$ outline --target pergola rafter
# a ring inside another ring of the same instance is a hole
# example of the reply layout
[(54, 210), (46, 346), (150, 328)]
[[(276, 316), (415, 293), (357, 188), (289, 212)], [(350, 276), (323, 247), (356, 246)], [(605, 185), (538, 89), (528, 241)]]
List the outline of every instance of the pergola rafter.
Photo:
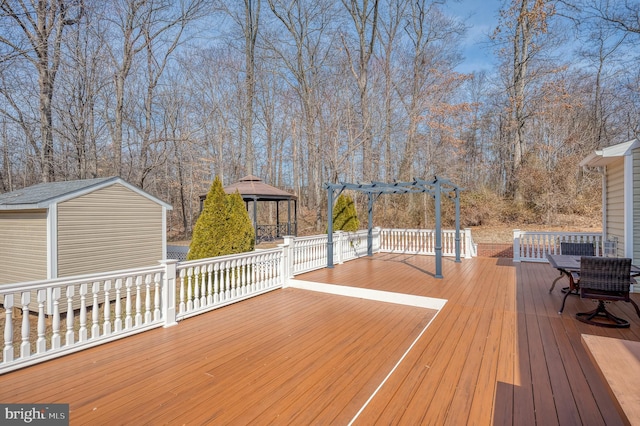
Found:
[(373, 217), (373, 204), (382, 194), (395, 194), (428, 193), (434, 198), (435, 202), (436, 241), (435, 245), (436, 261), (436, 270), (435, 277), (442, 278), (442, 243), (441, 220), (441, 202), (442, 194), (455, 201), (455, 220), (456, 224), (455, 245), (456, 262), (460, 262), (460, 193), (462, 189), (447, 179), (435, 176), (433, 180), (415, 179), (409, 182), (372, 182), (367, 184), (359, 183), (329, 183), (325, 184), (328, 194), (328, 234), (327, 257), (327, 267), (333, 268), (333, 206), (335, 198), (346, 189), (368, 194), (368, 222), (367, 253), (369, 257), (373, 255), (372, 241)]

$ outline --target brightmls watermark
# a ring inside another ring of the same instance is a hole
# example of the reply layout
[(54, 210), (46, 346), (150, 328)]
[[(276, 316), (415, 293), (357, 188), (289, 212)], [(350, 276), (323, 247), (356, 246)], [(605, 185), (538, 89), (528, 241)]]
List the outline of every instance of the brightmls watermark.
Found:
[(27, 425), (50, 426), (69, 426), (69, 404), (0, 404), (0, 425)]

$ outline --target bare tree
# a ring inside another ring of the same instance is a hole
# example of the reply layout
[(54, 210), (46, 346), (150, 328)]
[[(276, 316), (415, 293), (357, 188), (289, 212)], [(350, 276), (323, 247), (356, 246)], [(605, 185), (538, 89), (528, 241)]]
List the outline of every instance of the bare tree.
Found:
[[(112, 128), (113, 161), (116, 175), (122, 175), (123, 169), (122, 154), (125, 117), (125, 86), (128, 78), (135, 64), (135, 58), (141, 52), (148, 51), (150, 44), (160, 40), (167, 35), (174, 35), (173, 42), (169, 42), (168, 55), (173, 51), (172, 45), (179, 40), (183, 30), (188, 23), (200, 16), (209, 3), (205, 0), (183, 0), (178, 3), (168, 0), (115, 0), (110, 4), (105, 6), (103, 19), (112, 23), (112, 29), (118, 33), (103, 41), (109, 48), (110, 55), (114, 70), (115, 101), (114, 120)], [(163, 70), (163, 66), (159, 66), (154, 72)], [(155, 74), (151, 79), (158, 78)]]
[(99, 22), (95, 21), (92, 9), (87, 8), (79, 24), (67, 33), (65, 54), (62, 60), (59, 80), (60, 84), (54, 107), (60, 124), (55, 129), (61, 148), (57, 158), (58, 170), (66, 170), (63, 178), (83, 179), (97, 177), (99, 173), (99, 144), (106, 142), (106, 125), (102, 119), (100, 98), (109, 81), (109, 76), (103, 65), (107, 60), (104, 47), (95, 36)]
[(33, 67), (38, 74), (40, 129), (40, 138), (43, 144), (40, 150), (41, 172), (41, 178), (43, 182), (53, 181), (55, 177), (53, 135), (52, 100), (54, 95), (57, 72), (60, 64), (60, 57), (65, 28), (77, 23), (82, 14), (83, 4), (81, 0), (67, 2), (62, 0), (37, 1), (33, 0), (26, 2), (5, 0), (0, 3), (0, 19), (16, 30), (0, 34), (0, 42), (11, 49), (10, 55), (17, 55), (27, 60)]
[[(311, 1), (292, 2), (276, 0), (268, 0), (271, 11), (284, 27), (287, 35), (282, 42), (283, 48), (269, 43), (272, 50), (282, 62), (287, 70), (294, 78), (289, 83), (294, 89), (298, 97), (302, 114), (302, 133), (304, 137), (307, 156), (309, 190), (308, 203), (309, 208), (316, 211), (316, 223), (319, 227), (321, 219), (318, 207), (321, 195), (322, 167), (322, 149), (323, 145), (320, 141), (320, 115), (321, 101), (319, 97), (321, 70), (329, 54), (328, 48), (329, 44), (324, 44), (326, 34), (330, 27), (329, 23), (332, 18), (330, 3)], [(294, 46), (290, 53), (286, 47), (290, 45)]]
[(362, 177), (365, 182), (374, 178), (372, 171), (372, 145), (373, 139), (370, 106), (369, 101), (369, 68), (371, 59), (373, 55), (378, 33), (378, 22), (379, 0), (341, 0), (350, 17), (355, 31), (355, 48), (343, 37), (345, 51), (348, 56), (351, 71), (357, 83), (359, 98), (360, 134), (362, 158)]
[(510, 58), (511, 62), (510, 71), (510, 79), (508, 85), (511, 117), (512, 135), (511, 165), (509, 169), (508, 190), (517, 202), (521, 202), (523, 195), (518, 188), (518, 177), (526, 152), (525, 126), (528, 120), (527, 105), (527, 87), (531, 82), (530, 67), (534, 59), (539, 54), (544, 43), (540, 40), (540, 36), (546, 33), (548, 20), (553, 15), (554, 10), (551, 2), (546, 0), (513, 0), (508, 9), (502, 11), (501, 24), (497, 33), (512, 48), (502, 51), (506, 58)]

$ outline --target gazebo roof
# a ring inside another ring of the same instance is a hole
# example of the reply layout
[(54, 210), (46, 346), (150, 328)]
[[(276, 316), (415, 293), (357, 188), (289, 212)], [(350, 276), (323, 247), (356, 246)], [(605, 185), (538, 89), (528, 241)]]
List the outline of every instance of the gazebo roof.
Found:
[(244, 200), (286, 200), (297, 199), (296, 196), (288, 192), (266, 184), (258, 177), (251, 175), (249, 175), (242, 178), (238, 181), (227, 186), (224, 189), (226, 193), (231, 194), (237, 191), (239, 192)]

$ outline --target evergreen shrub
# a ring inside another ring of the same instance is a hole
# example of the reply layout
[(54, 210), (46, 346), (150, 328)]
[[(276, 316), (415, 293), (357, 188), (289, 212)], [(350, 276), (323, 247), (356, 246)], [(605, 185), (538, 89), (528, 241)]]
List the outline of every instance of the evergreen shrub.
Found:
[(348, 195), (341, 194), (336, 201), (333, 211), (333, 230), (338, 231), (340, 230), (350, 232), (354, 232), (359, 230), (360, 224), (357, 214), (354, 200)]
[(220, 179), (216, 177), (205, 199), (203, 209), (195, 225), (187, 260), (194, 260), (244, 252), (253, 250), (255, 242), (255, 234), (248, 213), (243, 205), (243, 201), (239, 193), (229, 195), (225, 193)]

